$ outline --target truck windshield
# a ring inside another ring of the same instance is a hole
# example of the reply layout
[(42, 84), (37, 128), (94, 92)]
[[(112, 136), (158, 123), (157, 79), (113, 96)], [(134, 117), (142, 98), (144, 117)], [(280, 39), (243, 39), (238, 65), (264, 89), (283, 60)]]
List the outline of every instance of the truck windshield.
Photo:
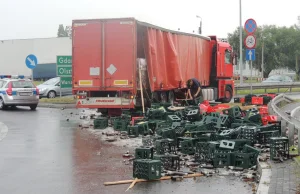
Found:
[(225, 51), (225, 64), (230, 64), (231, 62), (231, 53), (227, 51)]

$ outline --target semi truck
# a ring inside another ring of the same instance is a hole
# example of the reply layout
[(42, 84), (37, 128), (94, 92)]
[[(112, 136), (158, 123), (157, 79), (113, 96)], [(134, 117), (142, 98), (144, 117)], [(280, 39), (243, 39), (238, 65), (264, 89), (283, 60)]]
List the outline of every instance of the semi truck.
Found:
[(223, 102), (230, 102), (232, 98), (234, 89), (233, 70), (236, 60), (236, 55), (229, 43), (220, 40), (215, 36), (204, 36), (194, 33), (187, 33), (170, 30), (131, 18), (114, 18), (108, 19), (73, 20), (72, 25), (72, 48), (73, 66), (72, 75), (73, 93), (77, 99), (77, 108), (96, 108), (100, 111), (110, 114), (118, 112), (123, 109), (133, 109), (137, 107), (145, 107), (150, 106), (152, 102), (168, 102), (173, 103), (176, 99), (183, 98), (187, 88), (186, 81), (192, 78), (196, 78), (201, 83), (203, 96), (204, 100), (215, 100)]

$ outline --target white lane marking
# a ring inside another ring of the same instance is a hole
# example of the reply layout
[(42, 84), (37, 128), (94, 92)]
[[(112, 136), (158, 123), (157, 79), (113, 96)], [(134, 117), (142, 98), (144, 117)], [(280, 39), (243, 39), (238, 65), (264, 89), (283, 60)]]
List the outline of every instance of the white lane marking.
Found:
[(5, 138), (8, 132), (8, 128), (4, 123), (0, 122), (0, 141)]

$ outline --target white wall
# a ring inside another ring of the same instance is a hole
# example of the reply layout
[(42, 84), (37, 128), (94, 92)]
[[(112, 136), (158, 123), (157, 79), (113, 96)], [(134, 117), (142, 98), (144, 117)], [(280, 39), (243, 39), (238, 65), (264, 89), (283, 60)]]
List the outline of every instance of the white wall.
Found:
[(62, 37), (60, 38), (48, 38), (34, 39), (12, 40), (0, 40), (0, 75), (20, 75), (31, 76), (31, 70), (27, 68), (25, 62), (25, 58), (30, 54), (34, 54), (37, 58), (38, 64), (49, 63), (56, 63), (56, 55), (72, 55), (72, 40), (68, 37)]

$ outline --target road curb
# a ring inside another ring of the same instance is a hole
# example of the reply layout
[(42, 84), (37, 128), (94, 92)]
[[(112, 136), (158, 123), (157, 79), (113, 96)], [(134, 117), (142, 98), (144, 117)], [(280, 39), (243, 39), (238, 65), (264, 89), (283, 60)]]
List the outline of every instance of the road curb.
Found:
[(296, 160), (294, 156), (293, 159), (298, 166), (300, 167), (300, 161)]
[(58, 104), (44, 103), (40, 103), (39, 102), (38, 107), (47, 108), (56, 108), (60, 109), (62, 108), (67, 109), (71, 109), (76, 108), (76, 104)]
[(261, 176), (260, 177), (259, 186), (258, 184), (257, 192), (255, 193), (260, 194), (264, 194), (268, 193), (271, 181), (272, 172), (270, 164), (269, 164), (266, 162), (260, 162), (258, 156), (258, 171)]

